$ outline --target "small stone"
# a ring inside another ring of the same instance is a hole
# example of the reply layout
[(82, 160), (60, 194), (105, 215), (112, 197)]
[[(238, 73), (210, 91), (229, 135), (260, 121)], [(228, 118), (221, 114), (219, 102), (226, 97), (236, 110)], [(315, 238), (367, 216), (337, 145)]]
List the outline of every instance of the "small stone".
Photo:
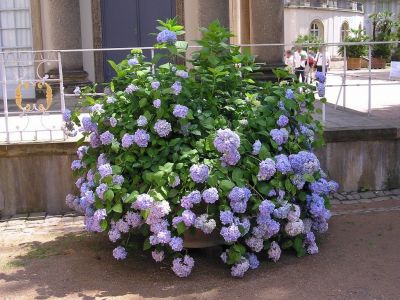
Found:
[(75, 217), (77, 214), (74, 212), (69, 212), (63, 215), (64, 219), (66, 217)]
[(26, 213), (24, 214), (18, 214), (14, 215), (9, 219), (12, 220), (26, 220), (28, 216), (28, 214)]
[(384, 196), (384, 192), (382, 191), (376, 191), (374, 192), (376, 197), (379, 197)]
[(400, 200), (400, 195), (394, 195), (390, 196), (390, 199), (395, 200)]
[(376, 197), (375, 193), (371, 191), (366, 191), (368, 192), (363, 192), (359, 193), (360, 197), (363, 199), (368, 199)]
[(346, 199), (347, 198), (349, 200), (359, 200), (361, 198), (359, 194), (350, 194), (352, 195), (347, 195)]
[(347, 198), (342, 195), (338, 193), (335, 193), (334, 196), (334, 198), (340, 200), (340, 201), (347, 200), (345, 199)]
[(329, 201), (331, 202), (330, 203), (333, 205), (339, 205), (341, 202), (339, 200), (333, 199)]
[(394, 189), (390, 190), (391, 194), (394, 195), (400, 195), (400, 189)]
[(373, 201), (373, 199), (369, 199), (371, 198), (367, 199), (369, 198), (365, 199), (360, 199), (359, 202), (362, 203), (372, 203)]
[(46, 212), (34, 212), (36, 213), (31, 213), (29, 214), (28, 221), (37, 220), (44, 220), (46, 216)]
[(385, 196), (387, 197), (377, 197), (372, 199), (373, 202), (378, 202), (388, 200), (392, 198)]
[(359, 200), (345, 200), (347, 201), (343, 201), (340, 203), (349, 205), (352, 204), (359, 204), (360, 203)]

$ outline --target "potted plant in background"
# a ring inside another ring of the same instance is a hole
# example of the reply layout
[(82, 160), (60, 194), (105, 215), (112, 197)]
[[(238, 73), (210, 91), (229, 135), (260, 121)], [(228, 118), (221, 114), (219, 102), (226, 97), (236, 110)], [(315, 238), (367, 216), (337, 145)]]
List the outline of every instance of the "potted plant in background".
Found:
[[(361, 69), (361, 57), (367, 55), (368, 50), (366, 45), (352, 45), (350, 46), (346, 46), (347, 70), (356, 70)], [(345, 38), (344, 42), (349, 43), (364, 42), (369, 38), (365, 35), (364, 30), (360, 29), (351, 29), (350, 35)], [(344, 47), (343, 45), (339, 47), (338, 52), (344, 58), (345, 52)]]
[[(308, 50), (310, 50), (317, 54), (318, 51), (321, 44), (322, 46), (323, 42), (324, 41), (319, 38), (312, 35), (298, 35), (295, 41), (296, 46), (297, 45), (301, 45)], [(309, 46), (307, 45), (311, 44), (314, 46)]]
[[(383, 41), (392, 41), (394, 38), (393, 29), (396, 22), (393, 18), (393, 13), (386, 11), (372, 14), (368, 17), (372, 20), (372, 41), (376, 42)], [(390, 44), (379, 44), (373, 45), (371, 54), (372, 56), (371, 67), (374, 69), (384, 69), (386, 65), (387, 60), (390, 58), (392, 45)]]

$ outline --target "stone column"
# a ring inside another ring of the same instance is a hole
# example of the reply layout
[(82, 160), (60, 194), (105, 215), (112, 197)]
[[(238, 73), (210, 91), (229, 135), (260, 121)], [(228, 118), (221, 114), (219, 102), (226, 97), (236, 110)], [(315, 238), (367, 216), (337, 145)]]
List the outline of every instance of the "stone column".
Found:
[[(54, 0), (41, 0), (41, 17), (42, 25), (43, 49), (47, 50), (60, 49), (79, 49), (82, 47), (81, 38), (81, 26), (80, 17), (79, 0), (70, 0), (66, 1)], [(63, 55), (63, 67), (67, 70), (71, 70), (82, 69), (82, 54), (80, 52)], [(57, 68), (56, 63), (46, 67), (46, 69), (53, 69)]]
[[(284, 3), (280, 0), (249, 0), (250, 5), (249, 9), (250, 19), (250, 43), (255, 44), (271, 44), (284, 43)], [(283, 65), (284, 46), (275, 46), (273, 47), (252, 47), (252, 53), (257, 56), (256, 61), (261, 63), (265, 63), (268, 65)]]
[(209, 24), (215, 20), (219, 20), (222, 26), (229, 28), (229, 0), (200, 0), (198, 4), (199, 26), (203, 27), (207, 27)]

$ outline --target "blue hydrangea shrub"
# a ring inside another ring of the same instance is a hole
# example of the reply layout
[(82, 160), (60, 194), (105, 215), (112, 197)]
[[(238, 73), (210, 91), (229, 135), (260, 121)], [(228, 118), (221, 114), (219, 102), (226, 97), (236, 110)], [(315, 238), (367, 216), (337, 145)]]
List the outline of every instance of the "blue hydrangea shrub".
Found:
[[(229, 44), (230, 33), (215, 22), (202, 31), (203, 37), (198, 43), (200, 47), (189, 59), (191, 68), (176, 63), (184, 58), (187, 44), (177, 38), (184, 30), (172, 20), (161, 22), (156, 47), (163, 50), (149, 63), (141, 51), (135, 50), (119, 64), (111, 63), (117, 75), (108, 85), (109, 95), (102, 97), (84, 96), (90, 91), (82, 89), (83, 106), (88, 106), (91, 114), (78, 118), (79, 111), (65, 113), (64, 118), (69, 129), (74, 123), (84, 135), (72, 168), (77, 177), (76, 186), (79, 192), (67, 196), (66, 201), (71, 208), (84, 213), (86, 230), (93, 232), (104, 232), (115, 245), (112, 255), (118, 260), (123, 260), (137, 248), (135, 236), (143, 236), (142, 248), (149, 251), (156, 262), (170, 260), (172, 270), (177, 276), (187, 277), (196, 264), (185, 248), (185, 237), (196, 232), (205, 235), (216, 234), (226, 245), (220, 259), (230, 267), (232, 276), (241, 277), (249, 270), (259, 267), (258, 257), (263, 256), (277, 263), (283, 250), (294, 249), (298, 256), (318, 253), (317, 234), (327, 232), (330, 215), (329, 196), (339, 185), (328, 179), (312, 149), (322, 144), (322, 125), (313, 118), (315, 87), (306, 86), (291, 79), (281, 70), (276, 70), (279, 83), (256, 83), (250, 76), (256, 69), (254, 58), (237, 47)], [(169, 62), (160, 65), (159, 59)]]

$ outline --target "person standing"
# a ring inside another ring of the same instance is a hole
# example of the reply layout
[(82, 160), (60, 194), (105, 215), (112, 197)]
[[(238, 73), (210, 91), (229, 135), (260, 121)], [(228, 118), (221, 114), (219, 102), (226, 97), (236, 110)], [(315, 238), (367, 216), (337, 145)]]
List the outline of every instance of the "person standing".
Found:
[(297, 46), (294, 55), (294, 60), (295, 74), (297, 78), (301, 79), (302, 82), (305, 82), (305, 74), (304, 74), (307, 58), (307, 54), (303, 49), (301, 46)]
[(327, 51), (325, 46), (321, 46), (319, 50), (316, 55), (316, 61), (317, 71), (319, 72), (323, 72), (323, 63), (325, 59), (325, 75), (330, 65), (330, 63), (331, 57), (329, 52)]
[(286, 66), (285, 68), (289, 73), (290, 74), (294, 74), (294, 59), (293, 54), (291, 50), (287, 50), (285, 53), (284, 61)]

